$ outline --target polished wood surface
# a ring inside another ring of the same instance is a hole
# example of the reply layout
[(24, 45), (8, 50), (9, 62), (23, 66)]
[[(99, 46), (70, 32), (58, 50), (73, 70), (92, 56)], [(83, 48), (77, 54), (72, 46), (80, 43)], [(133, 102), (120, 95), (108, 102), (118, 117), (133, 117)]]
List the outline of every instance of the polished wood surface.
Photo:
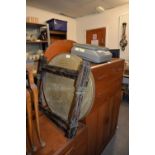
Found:
[[(44, 147), (45, 146), (45, 142), (42, 140), (40, 131), (39, 118), (38, 96), (38, 89), (34, 82), (33, 69), (31, 67), (27, 67), (26, 69), (28, 78), (28, 83), (26, 91), (26, 107), (28, 122), (28, 137), (30, 140), (30, 144), (32, 148), (32, 151), (36, 151), (36, 149), (35, 144), (33, 138), (34, 130), (33, 128), (35, 122), (36, 127), (36, 131), (41, 147)], [(34, 107), (35, 120), (36, 121), (32, 123), (32, 107)]]
[(110, 140), (114, 134), (116, 129), (119, 111), (120, 104), (121, 100), (121, 87), (123, 75), (124, 61), (125, 60), (119, 59), (113, 59), (110, 63), (106, 63), (102, 64), (94, 65), (91, 68), (92, 72), (94, 76), (96, 89), (95, 90), (95, 99), (93, 107), (91, 111), (86, 117), (83, 121), (88, 127), (88, 154), (91, 155), (99, 155), (103, 150)]
[(32, 117), (32, 107), (31, 96), (30, 89), (27, 88), (26, 91), (26, 105), (27, 119), (28, 124), (27, 125), (27, 141), (26, 139), (27, 143), (27, 150), (25, 151), (29, 152), (37, 150), (36, 149), (34, 142), (33, 135), (33, 128), (32, 124), (33, 126)]
[[(73, 155), (79, 155), (78, 151), (82, 151), (83, 155), (87, 155), (87, 151), (85, 151), (87, 147), (85, 148), (88, 140), (88, 155), (99, 155), (103, 150), (110, 140), (114, 134), (116, 129), (121, 99), (121, 88), (123, 75), (124, 63), (124, 59), (113, 59), (111, 62), (99, 64), (92, 64), (91, 69), (94, 76), (95, 84), (95, 99), (93, 107), (91, 111), (82, 122), (85, 123), (88, 128), (88, 132), (86, 129), (83, 136), (80, 138), (75, 138), (71, 140), (67, 139), (64, 135), (64, 132), (58, 128), (50, 121), (45, 117), (40, 120), (41, 126), (41, 131), (43, 131), (43, 137), (48, 145), (43, 149), (41, 149), (36, 152), (37, 155), (60, 154)], [(65, 52), (70, 52), (74, 42), (70, 40), (67, 44), (61, 40), (57, 42), (53, 43), (45, 53), (45, 56), (47, 59), (49, 61), (58, 54)], [(76, 143), (80, 144), (75, 148), (79, 148), (77, 149), (70, 147), (76, 145)], [(70, 140), (72, 144), (68, 143)], [(88, 139), (86, 139), (88, 133)], [(81, 143), (82, 140), (82, 145)]]
[(37, 155), (94, 155), (100, 155), (104, 148), (108, 144), (115, 132), (117, 124), (120, 104), (121, 100), (121, 87), (123, 75), (124, 60), (120, 59), (114, 59), (108, 63), (96, 64), (92, 64), (91, 69), (94, 76), (95, 84), (96, 88), (95, 89), (95, 99), (93, 107), (89, 114), (80, 122), (84, 123), (87, 127), (79, 128), (77, 135), (73, 139), (69, 139), (65, 137), (64, 132), (44, 116), (41, 117), (40, 120), (42, 136), (46, 142), (45, 149), (41, 148), (34, 154)]
[(70, 139), (66, 138), (66, 137), (63, 130), (58, 127), (50, 120), (43, 114), (40, 117), (40, 127), (43, 138), (46, 142), (46, 146), (43, 148), (40, 147), (38, 142), (36, 134), (34, 135), (35, 145), (36, 143), (38, 150), (33, 154), (36, 155), (87, 155), (87, 127), (84, 125), (80, 123), (76, 136), (72, 139)]
[(56, 41), (48, 47), (44, 55), (46, 57), (47, 61), (50, 61), (53, 57), (57, 55), (57, 54), (70, 52), (72, 47), (73, 47), (73, 45), (74, 41), (68, 40), (58, 40)]

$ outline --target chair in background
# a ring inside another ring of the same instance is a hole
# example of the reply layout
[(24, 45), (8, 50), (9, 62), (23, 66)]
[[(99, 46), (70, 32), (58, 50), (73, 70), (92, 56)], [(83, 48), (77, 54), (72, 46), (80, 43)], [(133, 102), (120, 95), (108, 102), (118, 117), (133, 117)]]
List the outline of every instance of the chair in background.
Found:
[[(37, 135), (40, 143), (41, 147), (43, 147), (45, 146), (45, 142), (42, 140), (40, 132), (39, 119), (38, 101), (38, 89), (35, 83), (34, 82), (33, 72), (32, 68), (27, 68), (26, 72), (27, 74), (28, 80), (27, 78), (28, 82), (26, 90), (26, 104), (27, 120), (28, 121), (27, 128), (28, 132), (27, 137), (27, 145), (29, 145), (32, 150), (32, 151), (36, 151), (38, 149), (35, 146), (34, 141), (34, 137), (33, 133), (34, 133), (33, 127), (33, 123), (36, 122)], [(34, 107), (34, 110), (35, 120), (32, 119), (33, 115), (33, 111), (32, 107)]]

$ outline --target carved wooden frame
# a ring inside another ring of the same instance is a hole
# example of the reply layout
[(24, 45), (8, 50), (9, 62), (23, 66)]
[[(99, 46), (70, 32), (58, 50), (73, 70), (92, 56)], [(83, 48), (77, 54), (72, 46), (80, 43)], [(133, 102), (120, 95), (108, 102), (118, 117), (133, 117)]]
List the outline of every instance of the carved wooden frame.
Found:
[[(53, 121), (65, 131), (67, 137), (70, 138), (74, 137), (76, 133), (78, 127), (78, 123), (80, 112), (81, 104), (83, 99), (83, 95), (86, 87), (88, 83), (90, 70), (90, 63), (87, 61), (83, 60), (81, 65), (79, 67), (78, 71), (71, 70), (64, 68), (48, 65), (46, 60), (44, 57), (41, 62), (41, 66), (40, 71), (41, 71), (40, 94), (40, 98), (44, 97), (44, 101), (46, 102), (46, 106), (42, 104), (42, 100), (41, 98), (40, 108), (44, 113), (47, 117)], [(69, 113), (69, 118), (67, 122), (62, 119), (61, 117), (56, 115), (57, 114), (52, 113), (48, 106), (44, 93), (43, 88), (44, 83), (44, 79), (46, 72), (59, 75), (59, 76), (63, 76), (68, 78), (75, 79), (75, 90), (73, 100)]]

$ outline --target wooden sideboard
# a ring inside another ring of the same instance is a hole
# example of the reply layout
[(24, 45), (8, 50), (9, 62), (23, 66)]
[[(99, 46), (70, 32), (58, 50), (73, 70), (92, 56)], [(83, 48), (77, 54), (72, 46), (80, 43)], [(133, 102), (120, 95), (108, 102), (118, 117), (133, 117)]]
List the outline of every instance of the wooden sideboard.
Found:
[(124, 60), (122, 59), (114, 59), (109, 63), (105, 63), (96, 65), (92, 65), (91, 69), (94, 76), (95, 84), (95, 98), (93, 107), (91, 111), (82, 122), (83, 122), (87, 125), (88, 129), (88, 155), (100, 155), (103, 150), (108, 143), (111, 139), (115, 132), (117, 124), (118, 118), (119, 110), (121, 99), (121, 90), (123, 75), (124, 64)]
[(124, 59), (114, 59), (108, 63), (98, 64), (94, 64), (90, 67), (94, 76), (95, 84), (95, 98), (93, 106), (91, 110), (87, 116), (81, 121), (78, 131), (76, 135), (73, 139), (67, 139), (64, 134), (65, 133), (47, 118), (43, 115), (40, 116), (40, 122), (41, 132), (42, 136), (46, 143), (45, 148), (40, 148), (38, 142), (36, 141), (38, 148), (39, 148), (35, 155), (100, 155), (103, 150), (110, 140), (115, 133), (118, 119), (119, 109), (121, 101), (121, 88), (123, 76), (124, 63)]

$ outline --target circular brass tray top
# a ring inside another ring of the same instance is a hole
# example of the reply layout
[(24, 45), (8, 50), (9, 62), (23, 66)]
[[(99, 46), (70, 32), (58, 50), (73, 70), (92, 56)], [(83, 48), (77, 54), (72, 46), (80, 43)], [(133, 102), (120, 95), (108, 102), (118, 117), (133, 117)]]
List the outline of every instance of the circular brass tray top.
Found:
[[(53, 113), (60, 117), (65, 121), (69, 120), (68, 119), (68, 115), (70, 110), (74, 95), (75, 91), (75, 80), (69, 78), (54, 74), (46, 72), (44, 78), (43, 89), (48, 106)], [(82, 62), (81, 58), (75, 55), (71, 54), (67, 54), (63, 53), (54, 57), (48, 64), (49, 65), (60, 67), (77, 71), (79, 67), (79, 66)], [(93, 104), (95, 92), (95, 88), (94, 79), (92, 74), (90, 71), (88, 86), (87, 84), (86, 90), (83, 96), (83, 101), (82, 99), (80, 114), (79, 119), (81, 119), (85, 117), (91, 109)]]

